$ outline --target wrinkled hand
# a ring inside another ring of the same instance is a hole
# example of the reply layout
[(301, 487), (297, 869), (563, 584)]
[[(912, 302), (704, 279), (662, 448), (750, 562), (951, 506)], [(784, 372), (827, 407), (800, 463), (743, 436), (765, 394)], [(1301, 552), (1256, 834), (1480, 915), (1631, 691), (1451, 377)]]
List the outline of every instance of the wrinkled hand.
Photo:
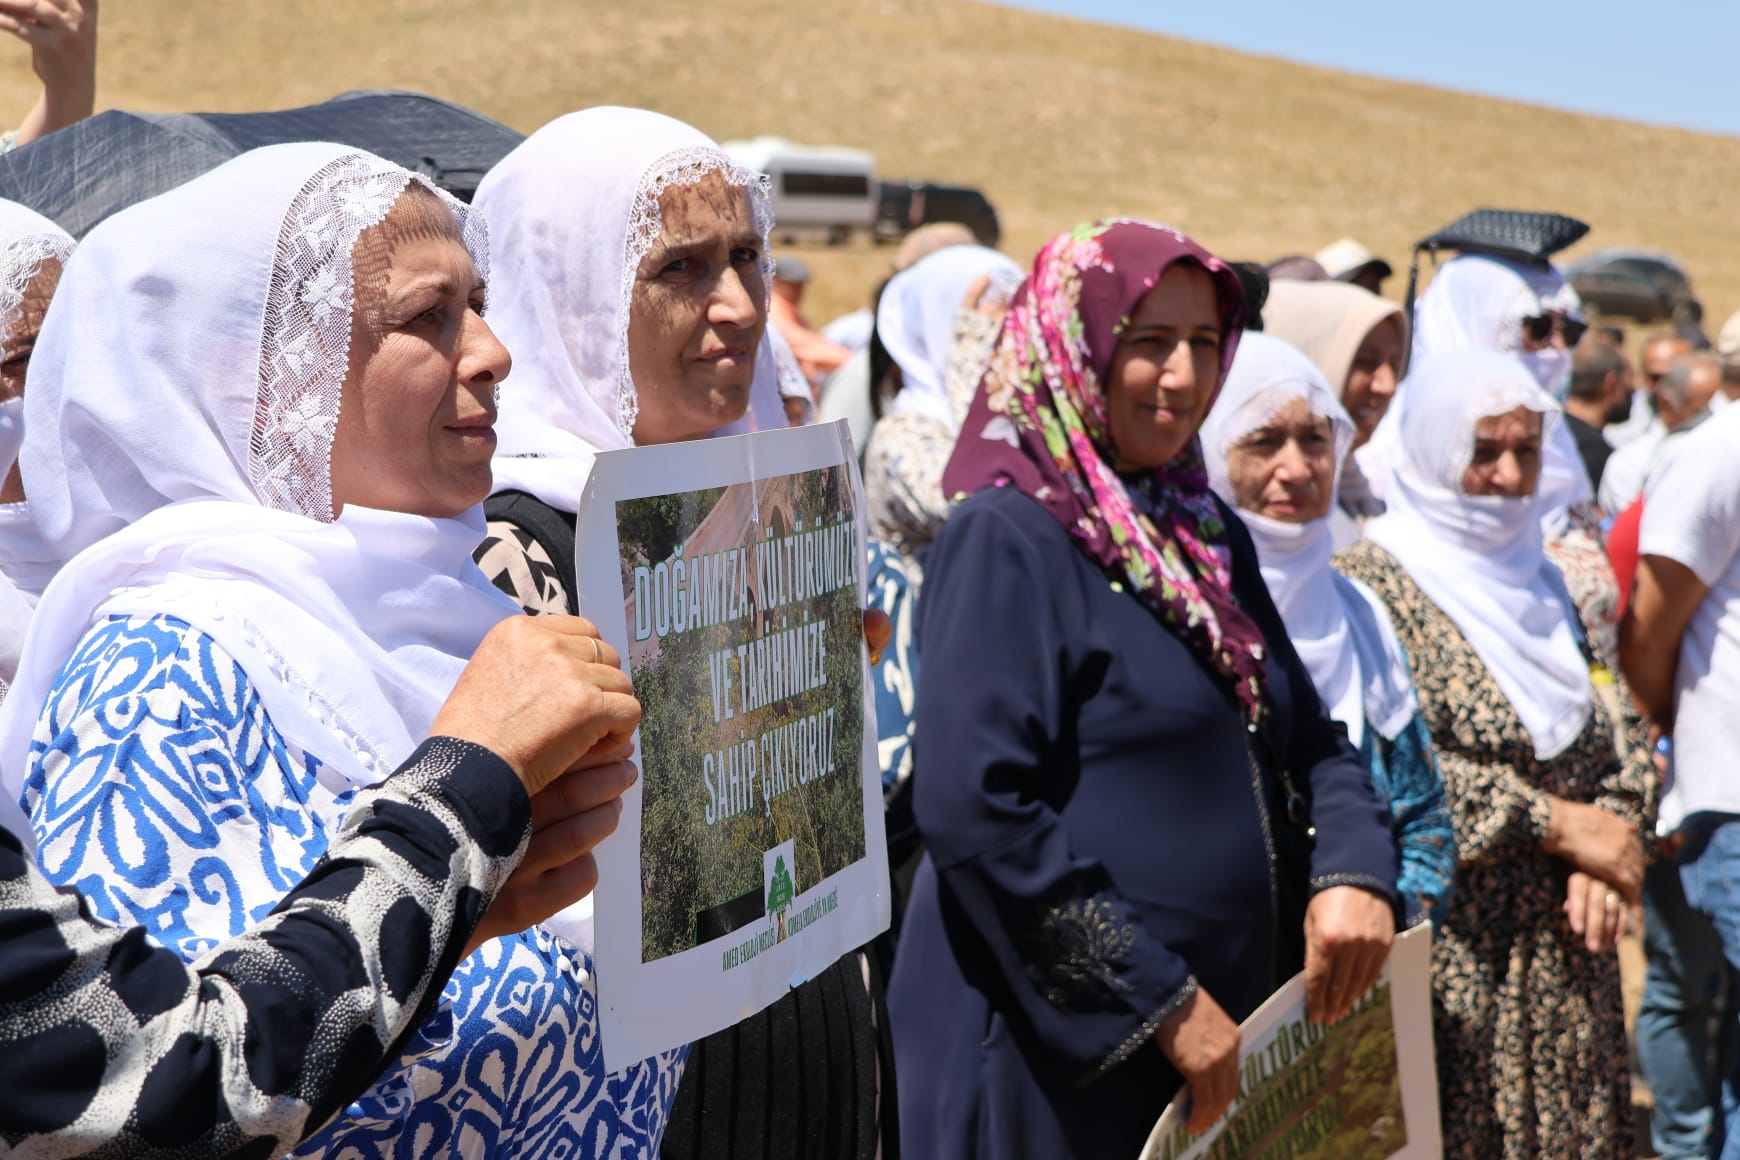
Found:
[(1642, 844), (1635, 827), (1607, 811), (1596, 806), (1553, 798), (1547, 837), (1543, 845), (1545, 852), (1569, 862), (1573, 869), (1603, 881), (1619, 893), (1626, 904), (1636, 904), (1640, 901), (1644, 864)]
[(451, 736), (485, 746), (513, 768), (533, 798), (571, 768), (624, 760), (642, 711), (614, 648), (598, 639), (596, 628), (582, 617), (547, 616), (510, 616), (489, 632), (473, 655), (432, 726), (431, 735)]
[(1199, 1134), (1209, 1129), (1224, 1113), (1238, 1094), (1240, 1029), (1206, 991), (1200, 989), (1159, 1027), (1154, 1036), (1163, 1053), (1185, 1080), (1189, 1095), (1189, 1112), (1185, 1126), (1188, 1133)]
[(1612, 950), (1626, 929), (1627, 908), (1621, 895), (1600, 879), (1579, 871), (1569, 875), (1564, 910), (1574, 933), (1583, 936), (1586, 948), (1592, 953), (1599, 954)]
[(70, 117), (73, 121), (90, 113), (89, 103), (94, 99), (98, 0), (0, 0), (0, 29), (11, 33), (31, 46), (33, 69), (44, 85), (46, 94), (53, 102), (82, 103), (87, 107)]
[(489, 939), (514, 934), (555, 914), (583, 898), (597, 885), (598, 871), (591, 851), (615, 830), (623, 809), (621, 794), (631, 786), (638, 774), (632, 763), (621, 760), (563, 774), (532, 798), (532, 836), (523, 860), (504, 885), (473, 934), (465, 952), (469, 954)]
[(1305, 979), (1308, 1016), (1315, 1022), (1327, 1025), (1341, 1020), (1378, 979), (1393, 941), (1395, 920), (1390, 903), (1378, 894), (1357, 886), (1339, 886), (1322, 891), (1310, 900), (1305, 917), (1306, 952)]
[(874, 608), (866, 608), (863, 613), (863, 631), (871, 665), (879, 664), (884, 651), (892, 641), (893, 631), (892, 621), (885, 612)]

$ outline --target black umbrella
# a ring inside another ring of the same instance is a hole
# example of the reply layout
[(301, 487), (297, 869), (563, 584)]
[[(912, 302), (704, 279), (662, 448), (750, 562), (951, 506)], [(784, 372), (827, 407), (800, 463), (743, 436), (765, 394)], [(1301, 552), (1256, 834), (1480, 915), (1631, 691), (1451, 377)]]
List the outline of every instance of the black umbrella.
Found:
[(1551, 256), (1572, 245), (1589, 232), (1591, 226), (1577, 219), (1562, 214), (1479, 208), (1415, 243), (1405, 303), (1406, 316), (1412, 321), (1417, 286), (1420, 254), (1430, 252), (1435, 262), (1440, 251), (1491, 255), (1549, 269)]
[(111, 110), (65, 128), (0, 157), (0, 194), (48, 216), (77, 238), (116, 211), (169, 190), (250, 149), (273, 144), (306, 141), (329, 141), (356, 146), (423, 174), (467, 202), (486, 171), (524, 138), (518, 132), (456, 104), (410, 92), (370, 90), (347, 93), (321, 104), (288, 110), (237, 114), (145, 114)]

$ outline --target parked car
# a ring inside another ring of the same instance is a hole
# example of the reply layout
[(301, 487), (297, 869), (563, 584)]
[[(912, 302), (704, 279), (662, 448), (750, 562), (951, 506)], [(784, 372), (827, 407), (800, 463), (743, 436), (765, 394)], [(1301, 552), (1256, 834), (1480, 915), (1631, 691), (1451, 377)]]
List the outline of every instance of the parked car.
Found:
[(1690, 279), (1672, 258), (1661, 254), (1622, 250), (1605, 250), (1572, 265), (1564, 272), (1587, 307), (1602, 314), (1626, 316), (1643, 323), (1674, 319), (1686, 311), (1681, 304), (1697, 302)]
[(908, 232), (923, 225), (939, 222), (954, 222), (966, 225), (981, 244), (994, 248), (1000, 240), (1000, 226), (995, 210), (983, 193), (976, 188), (913, 180), (881, 182), (880, 203), (874, 234), (880, 242), (896, 242)]
[(769, 177), (776, 234), (785, 239), (804, 234), (824, 234), (831, 243), (843, 243), (855, 229), (871, 230), (876, 221), (878, 204), (873, 155), (865, 150), (834, 146), (806, 146), (766, 135), (752, 140), (725, 142), (721, 148), (737, 162)]

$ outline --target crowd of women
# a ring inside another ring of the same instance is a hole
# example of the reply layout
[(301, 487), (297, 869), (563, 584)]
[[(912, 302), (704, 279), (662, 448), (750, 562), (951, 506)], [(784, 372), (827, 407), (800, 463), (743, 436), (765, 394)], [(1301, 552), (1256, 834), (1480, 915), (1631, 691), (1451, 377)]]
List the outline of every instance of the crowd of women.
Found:
[(779, 427), (811, 410), (767, 325), (771, 216), (763, 184), (692, 127), (649, 111), (597, 107), (542, 127), (487, 175), (469, 207), (371, 154), (323, 143), (257, 149), (72, 239), (19, 206), (0, 213), (0, 433), (12, 437), (2, 520), (0, 748), (0, 1135), (23, 1154), (877, 1157), (1135, 1156), (1161, 1108), (1182, 1091), (1200, 1129), (1237, 1094), (1238, 1022), (1301, 969), (1313, 1019), (1340, 1020), (1375, 981), (1398, 928), (1433, 923), (1436, 1051), (1448, 1155), (1623, 1155), (1629, 1083), (1613, 944), (1638, 893), (1655, 789), (1646, 740), (1610, 661), (1615, 595), (1585, 511), (1591, 488), (1559, 419), (1577, 303), (1555, 273), (1469, 256), (1446, 264), (1411, 319), (1355, 285), (1279, 282), (1259, 305), (1224, 261), (1169, 227), (1130, 219), (1076, 225), (1045, 245), (1027, 268), (962, 240), (913, 257), (877, 294), (864, 473), (873, 542), (867, 646), (883, 660), (878, 700), (900, 892), (897, 929), (733, 1029), (607, 1075), (592, 980), (591, 848), (614, 827), (637, 710), (617, 657), (575, 613), (576, 508), (597, 452)]

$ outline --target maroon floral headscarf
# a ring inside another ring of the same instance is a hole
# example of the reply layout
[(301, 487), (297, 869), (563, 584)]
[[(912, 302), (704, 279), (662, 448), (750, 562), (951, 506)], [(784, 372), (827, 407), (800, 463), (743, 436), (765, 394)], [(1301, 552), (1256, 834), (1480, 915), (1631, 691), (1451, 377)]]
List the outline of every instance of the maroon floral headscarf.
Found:
[(945, 492), (957, 499), (987, 487), (1012, 486), (1035, 499), (1064, 526), (1087, 556), (1124, 576), (1134, 590), (1233, 690), (1250, 723), (1258, 723), (1264, 710), (1266, 648), (1261, 632), (1232, 598), (1228, 530), (1211, 492), (1198, 438), (1157, 471), (1121, 472), (1108, 426), (1103, 380), (1137, 305), (1172, 264), (1185, 260), (1200, 265), (1213, 276), (1219, 293), (1223, 339), (1221, 373), (1224, 380), (1242, 334), (1243, 292), (1231, 267), (1173, 229), (1140, 221), (1120, 220), (1080, 225), (1043, 246), (1015, 297), (943, 478)]

